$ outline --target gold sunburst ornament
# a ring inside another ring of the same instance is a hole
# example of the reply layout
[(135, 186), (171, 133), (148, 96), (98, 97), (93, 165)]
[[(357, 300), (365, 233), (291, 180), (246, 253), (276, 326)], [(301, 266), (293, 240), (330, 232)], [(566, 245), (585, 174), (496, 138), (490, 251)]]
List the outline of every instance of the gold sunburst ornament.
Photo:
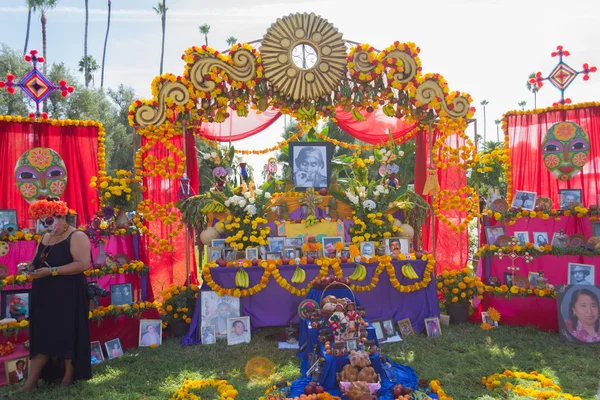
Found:
[(340, 83), (342, 78), (346, 73), (346, 48), (342, 34), (329, 21), (314, 14), (298, 13), (278, 19), (268, 30), (264, 37), (260, 48), (264, 70), (264, 76), (283, 97), (290, 98), (296, 101), (303, 100), (314, 100), (324, 96), (328, 96)]

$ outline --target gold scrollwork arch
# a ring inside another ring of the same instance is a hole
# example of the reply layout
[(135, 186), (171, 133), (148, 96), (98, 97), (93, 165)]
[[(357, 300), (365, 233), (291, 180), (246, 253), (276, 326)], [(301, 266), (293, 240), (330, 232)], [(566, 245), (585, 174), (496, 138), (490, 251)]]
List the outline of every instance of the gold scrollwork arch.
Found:
[(192, 52), (191, 55), (195, 56), (197, 60), (191, 68), (189, 78), (196, 89), (205, 92), (213, 91), (216, 87), (215, 81), (205, 80), (205, 76), (214, 68), (225, 71), (230, 79), (240, 82), (246, 82), (256, 77), (256, 56), (250, 51), (246, 49), (238, 49), (231, 58), (231, 64), (219, 59), (213, 55), (207, 54), (202, 54), (198, 52)]
[[(446, 96), (441, 86), (435, 80), (432, 79), (426, 80), (417, 87), (415, 99), (423, 104), (428, 104), (436, 98), (436, 97), (444, 99)], [(453, 107), (451, 108), (446, 104), (446, 100), (441, 102), (441, 106), (446, 113), (452, 118), (457, 118), (465, 116), (469, 110), (470, 104), (467, 98), (463, 96), (458, 96), (453, 99), (452, 103)]]
[(190, 97), (187, 86), (183, 83), (178, 81), (174, 82), (164, 82), (159, 91), (157, 101), (157, 106), (146, 104), (141, 105), (135, 112), (135, 124), (143, 127), (152, 125), (159, 126), (166, 120), (167, 98), (172, 98), (174, 105), (184, 105), (189, 101)]

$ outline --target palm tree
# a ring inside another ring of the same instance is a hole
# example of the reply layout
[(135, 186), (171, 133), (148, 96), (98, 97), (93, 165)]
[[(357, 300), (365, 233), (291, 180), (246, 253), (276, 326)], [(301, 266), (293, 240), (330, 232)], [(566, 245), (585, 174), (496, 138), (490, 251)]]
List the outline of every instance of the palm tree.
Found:
[(483, 140), (484, 144), (486, 140), (486, 132), (487, 128), (486, 117), (486, 106), (490, 103), (486, 100), (482, 100), (480, 103), (483, 107), (484, 127), (483, 125), (484, 131)]
[(539, 91), (539, 87), (535, 84), (531, 84), (530, 79), (532, 79), (536, 78), (536, 73), (531, 73), (528, 78), (526, 85), (527, 89), (533, 93), (534, 97), (534, 108), (537, 108), (537, 92)]
[(32, 9), (31, 1), (27, 0), (28, 11), (28, 15), (27, 26), (25, 42), (23, 55), (25, 55), (27, 52), (29, 38), (30, 28)]
[(104, 44), (102, 61), (101, 72), (101, 88), (103, 88), (104, 80), (104, 73), (105, 63), (107, 44), (109, 33), (110, 28), (111, 10), (111, 0), (108, 0), (108, 12), (107, 27)]
[(166, 22), (166, 13), (168, 9), (166, 6), (166, 0), (163, 0), (162, 3), (158, 3), (157, 7), (153, 7), (157, 14), (161, 16), (162, 28), (162, 43), (161, 50), (160, 71), (161, 76), (163, 72), (164, 50), (165, 44)]
[[(88, 54), (87, 50), (88, 40), (88, 33), (89, 17), (89, 13), (88, 0), (85, 0), (85, 20), (84, 41), (84, 55), (83, 59), (84, 63), (84, 67), (83, 70), (88, 71), (87, 60), (88, 62)], [(85, 86), (87, 89), (89, 82), (86, 78), (85, 82)]]
[(518, 103), (518, 106), (521, 107), (522, 111), (524, 111), (524, 109), (527, 103), (526, 101), (522, 101)]
[(208, 46), (208, 39), (207, 37), (210, 30), (210, 25), (206, 24), (202, 24), (204, 25), (199, 26), (200, 33), (204, 35), (205, 41), (206, 46)]
[(502, 121), (498, 119), (494, 121), (496, 125), (497, 129), (497, 139), (498, 143), (500, 141), (499, 136), (499, 130), (501, 122)]
[[(47, 21), (46, 12), (52, 8), (56, 7), (58, 0), (28, 0), (28, 4), (32, 11), (39, 11), (41, 15), (40, 20), (42, 28), (42, 36), (43, 56), (45, 61), (43, 64), (43, 71), (44, 75), (47, 75), (47, 66), (48, 62), (47, 53), (47, 36), (46, 29)], [(47, 100), (44, 100), (43, 107), (43, 111), (47, 113)]]
[(238, 40), (238, 39), (232, 36), (231, 36), (227, 38), (226, 41), (229, 47), (230, 47), (236, 44)]
[(79, 72), (84, 73), (85, 87), (87, 88), (91, 80), (92, 84), (94, 86), (94, 73), (100, 68), (96, 60), (90, 55), (86, 59), (82, 58), (79, 63)]

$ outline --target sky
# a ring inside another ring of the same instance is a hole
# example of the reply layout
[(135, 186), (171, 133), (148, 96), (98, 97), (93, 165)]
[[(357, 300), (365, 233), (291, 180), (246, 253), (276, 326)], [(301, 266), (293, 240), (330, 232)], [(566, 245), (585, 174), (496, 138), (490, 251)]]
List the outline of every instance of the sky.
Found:
[[(220, 50), (227, 49), (225, 38), (234, 35), (241, 43), (261, 39), (276, 18), (297, 12), (313, 12), (329, 20), (341, 32), (346, 40), (370, 44), (381, 50), (396, 41), (414, 42), (420, 47), (423, 72), (439, 73), (445, 77), (451, 89), (470, 93), (474, 100), (479, 133), (483, 134), (483, 109), (479, 103), (483, 100), (490, 102), (486, 109), (488, 138), (496, 139), (495, 119), (500, 119), (503, 113), (518, 108), (519, 101), (527, 101), (527, 108), (533, 108), (533, 95), (524, 87), (529, 73), (540, 71), (547, 76), (558, 62), (549, 55), (560, 44), (572, 54), (564, 60), (575, 69), (581, 69), (583, 63), (600, 66), (600, 3), (596, 0), (464, 0), (408, 1), (402, 0), (356, 1), (323, 0), (315, 1), (222, 0), (211, 2), (200, 0), (168, 0), (164, 71), (179, 75), (183, 72), (182, 52), (190, 46), (204, 44), (204, 37), (199, 33), (198, 26), (206, 23), (210, 24), (209, 45)], [(140, 98), (149, 96), (151, 80), (159, 73), (161, 41), (161, 20), (153, 9), (159, 0), (112, 0), (112, 13), (105, 73), (105, 86), (114, 87), (123, 84), (133, 87)], [(84, 35), (84, 0), (59, 0), (57, 7), (47, 13), (48, 57), (49, 62), (63, 62), (76, 73), (78, 61), (83, 57)], [(27, 16), (25, 0), (0, 0), (0, 41), (22, 51), (24, 45)], [(100, 63), (106, 30), (107, 0), (90, 0), (88, 52)], [(600, 100), (600, 73), (595, 73), (586, 83), (578, 76), (565, 95), (576, 102)], [(271, 146), (280, 139), (284, 119), (280, 121), (256, 136), (236, 143), (238, 149), (258, 149)], [(538, 92), (537, 107), (545, 107), (560, 99), (560, 92), (548, 83)], [(38, 13), (32, 17), (29, 49), (41, 49), (41, 26)], [(255, 168), (266, 163), (267, 156), (246, 158)], [(99, 71), (95, 79), (99, 86)]]

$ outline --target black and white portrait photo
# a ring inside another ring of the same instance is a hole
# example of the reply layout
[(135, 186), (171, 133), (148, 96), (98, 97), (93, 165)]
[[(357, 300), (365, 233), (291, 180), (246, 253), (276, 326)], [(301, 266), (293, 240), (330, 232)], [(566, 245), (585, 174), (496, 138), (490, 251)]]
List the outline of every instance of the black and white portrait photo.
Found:
[(312, 188), (319, 189), (328, 187), (331, 171), (332, 144), (328, 143), (290, 143), (289, 150), (290, 160), (294, 187), (300, 190), (308, 188)]
[(549, 244), (548, 236), (548, 232), (533, 232), (533, 237), (534, 241), (533, 243), (539, 246), (545, 245)]
[(283, 248), (285, 245), (285, 238), (283, 237), (270, 237), (269, 240), (269, 251), (274, 252), (283, 252)]
[(207, 258), (208, 256), (208, 262), (215, 261), (221, 258), (222, 252), (222, 248), (220, 247), (215, 246), (215, 247), (212, 246), (208, 248)]
[(525, 210), (533, 210), (535, 206), (536, 196), (538, 195), (534, 192), (517, 191), (514, 196), (511, 206), (515, 208), (520, 207)]
[(361, 242), (360, 245), (360, 251), (363, 256), (370, 257), (374, 255), (375, 253), (375, 243), (373, 242)]
[(259, 249), (256, 247), (252, 247), (254, 248), (246, 248), (245, 253), (246, 251), (246, 259), (249, 260), (258, 260), (259, 258)]
[(240, 298), (226, 295), (220, 297), (216, 292), (210, 291), (200, 291), (201, 299), (200, 315), (201, 319), (201, 326), (214, 326), (214, 334), (217, 339), (225, 339), (227, 336), (227, 321), (229, 318), (240, 317)]
[(579, 203), (582, 199), (582, 189), (560, 189), (560, 209), (567, 209), (571, 203), (575, 202)]
[(111, 300), (111, 305), (117, 305), (132, 304), (133, 302), (132, 287), (131, 283), (127, 283), (123, 284), (114, 284), (110, 286)]
[(514, 237), (517, 238), (518, 241), (520, 246), (525, 246), (526, 242), (530, 242), (529, 237), (529, 232), (525, 231), (517, 231), (515, 232), (514, 233)]
[(595, 266), (591, 265), (574, 263), (569, 263), (568, 268), (569, 273), (568, 280), (568, 284), (573, 285), (594, 285), (595, 273)]

